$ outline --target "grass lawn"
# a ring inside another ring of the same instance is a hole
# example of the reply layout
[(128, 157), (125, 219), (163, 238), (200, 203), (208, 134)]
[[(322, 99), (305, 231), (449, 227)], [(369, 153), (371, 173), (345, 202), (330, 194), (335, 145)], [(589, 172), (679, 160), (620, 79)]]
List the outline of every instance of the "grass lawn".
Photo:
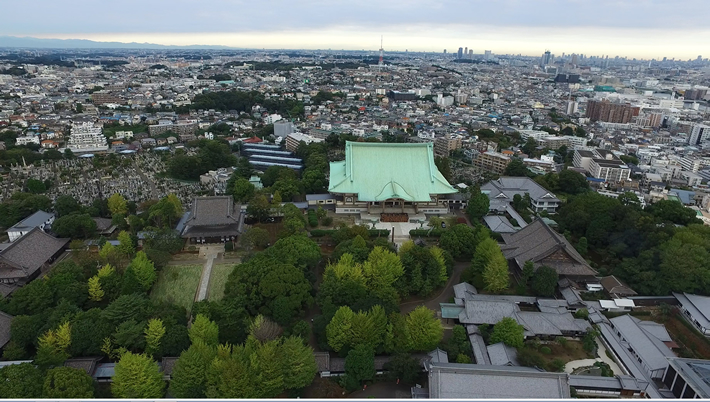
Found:
[(193, 304), (197, 288), (199, 284), (203, 265), (178, 265), (176, 266), (165, 266), (160, 273), (151, 293), (152, 300), (164, 301), (185, 307), (189, 313)]
[(213, 266), (210, 281), (208, 292), (208, 299), (211, 301), (217, 301), (223, 298), (224, 294), (225, 285), (228, 277), (236, 264), (220, 264)]

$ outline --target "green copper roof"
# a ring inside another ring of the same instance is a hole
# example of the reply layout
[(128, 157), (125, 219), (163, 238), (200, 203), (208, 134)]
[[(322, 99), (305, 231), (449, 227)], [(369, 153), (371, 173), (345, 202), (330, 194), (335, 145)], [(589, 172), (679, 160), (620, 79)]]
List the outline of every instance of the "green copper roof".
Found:
[(416, 202), (429, 202), (432, 194), (450, 194), (458, 191), (447, 182), (434, 163), (433, 143), (411, 144), (403, 144), (347, 142), (345, 148), (345, 161), (330, 162), (330, 176), (329, 193), (350, 193), (357, 194), (360, 201), (382, 201), (395, 198)]

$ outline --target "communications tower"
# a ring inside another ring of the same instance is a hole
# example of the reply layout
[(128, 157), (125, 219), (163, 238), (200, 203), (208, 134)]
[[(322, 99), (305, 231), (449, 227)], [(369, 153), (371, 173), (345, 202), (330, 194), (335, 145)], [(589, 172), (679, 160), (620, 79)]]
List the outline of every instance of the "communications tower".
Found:
[(384, 64), (383, 61), (383, 56), (384, 52), (383, 47), (383, 36), (381, 36), (381, 46), (379, 50), (379, 60), (378, 64), (380, 71)]

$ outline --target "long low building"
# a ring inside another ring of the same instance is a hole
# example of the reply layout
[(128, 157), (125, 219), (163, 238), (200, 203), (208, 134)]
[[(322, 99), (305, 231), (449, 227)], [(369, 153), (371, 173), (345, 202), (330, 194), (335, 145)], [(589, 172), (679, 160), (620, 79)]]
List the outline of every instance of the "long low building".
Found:
[(568, 374), (547, 372), (525, 367), (499, 366), (432, 362), (427, 366), (429, 383), (429, 398), (442, 399), (516, 399), (520, 398), (529, 399), (533, 398), (542, 399), (570, 399), (570, 386)]

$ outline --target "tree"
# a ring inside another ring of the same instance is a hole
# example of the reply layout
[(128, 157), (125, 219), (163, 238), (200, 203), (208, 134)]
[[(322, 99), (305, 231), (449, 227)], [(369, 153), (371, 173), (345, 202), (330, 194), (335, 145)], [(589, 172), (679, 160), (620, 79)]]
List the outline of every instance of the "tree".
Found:
[(268, 230), (257, 227), (250, 227), (241, 237), (241, 241), (244, 246), (248, 249), (257, 248), (262, 248), (266, 247), (270, 240), (270, 236)]
[(51, 329), (45, 332), (38, 340), (38, 348), (35, 362), (38, 366), (46, 368), (46, 367), (57, 366), (63, 363), (69, 356), (67, 352), (71, 342), (71, 330), (69, 322), (64, 322), (55, 330)]
[(128, 257), (132, 256), (135, 252), (135, 248), (130, 233), (125, 231), (121, 231), (118, 235), (119, 245), (117, 248), (122, 253)]
[(42, 397), (42, 387), (44, 380), (42, 372), (31, 363), (19, 363), (5, 366), (0, 369), (0, 394), (3, 398), (22, 399), (34, 399)]
[(465, 224), (457, 224), (444, 232), (440, 238), (439, 244), (441, 248), (451, 253), (452, 257), (456, 259), (467, 259), (471, 257), (471, 253), (476, 246), (476, 230)]
[(44, 193), (47, 189), (45, 185), (41, 180), (33, 179), (28, 179), (26, 185), (27, 188), (30, 193), (35, 194), (39, 194)]
[(113, 193), (108, 199), (108, 208), (112, 215), (120, 214), (124, 214), (124, 215), (128, 212), (127, 203), (124, 197), (118, 193)]
[(192, 343), (201, 342), (211, 346), (216, 346), (219, 341), (219, 328), (215, 322), (211, 321), (205, 316), (199, 313), (194, 320), (192, 325), (188, 331), (189, 336)]
[(62, 399), (82, 399), (94, 397), (94, 379), (83, 370), (69, 367), (58, 367), (48, 371), (44, 383), (42, 396), (45, 398)]
[(90, 300), (97, 302), (101, 301), (104, 297), (105, 293), (101, 287), (100, 279), (98, 276), (94, 276), (88, 279), (88, 288), (89, 296)]
[(174, 224), (183, 214), (183, 210), (181, 202), (175, 194), (169, 194), (150, 207), (149, 212), (149, 218), (155, 222), (157, 226), (172, 228)]
[(422, 375), (422, 366), (419, 360), (407, 354), (398, 354), (384, 365), (384, 369), (387, 370), (387, 376), (392, 381), (400, 381), (405, 384), (415, 384)]
[(367, 259), (363, 265), (363, 274), (366, 279), (368, 288), (376, 292), (391, 287), (404, 272), (403, 266), (399, 257), (394, 253), (381, 247), (375, 247), (370, 253)]
[(87, 238), (92, 236), (96, 230), (96, 222), (87, 214), (71, 214), (62, 217), (56, 218), (52, 225), (52, 229), (58, 236), (68, 238)]
[(535, 273), (531, 286), (536, 295), (549, 297), (554, 296), (559, 278), (558, 272), (552, 268), (545, 266), (541, 266)]
[(650, 212), (653, 216), (657, 217), (660, 221), (668, 221), (675, 224), (687, 226), (692, 223), (698, 223), (699, 220), (696, 217), (696, 212), (690, 208), (686, 208), (682, 203), (670, 200), (660, 200), (646, 207), (646, 211)]
[(75, 212), (77, 213), (81, 212), (81, 206), (72, 196), (66, 195), (60, 195), (55, 201), (54, 205), (54, 209), (59, 217), (65, 216)]
[(318, 370), (314, 356), (313, 351), (309, 346), (305, 346), (301, 338), (292, 336), (284, 339), (280, 346), (280, 354), (284, 370), (284, 387), (287, 389), (301, 389), (311, 384)]
[(368, 345), (359, 345), (349, 351), (345, 361), (345, 372), (350, 390), (354, 390), (352, 385), (359, 385), (363, 381), (368, 381), (373, 379), (375, 374), (374, 357), (374, 350)]
[(497, 293), (509, 287), (509, 274), (507, 261), (500, 251), (499, 251), (493, 255), (486, 265), (483, 271), (483, 278), (487, 290), (493, 293)]
[(174, 367), (170, 384), (170, 393), (173, 397), (180, 398), (201, 398), (205, 396), (207, 381), (207, 372), (216, 354), (214, 347), (209, 346), (202, 342), (198, 341), (193, 343), (188, 349), (182, 352)]
[(526, 142), (521, 149), (522, 149), (523, 152), (531, 157), (532, 157), (537, 147), (537, 143), (535, 139), (531, 137), (529, 137)]
[(270, 216), (271, 206), (266, 196), (262, 194), (258, 194), (252, 198), (247, 207), (247, 214), (261, 222), (264, 222)]
[(269, 341), (258, 346), (255, 352), (249, 356), (249, 364), (254, 377), (254, 383), (259, 384), (258, 397), (265, 398), (273, 398), (283, 391), (284, 387), (284, 370), (282, 366), (283, 362), (281, 355), (278, 341)]
[(508, 164), (504, 172), (504, 176), (518, 176), (525, 177), (529, 175), (529, 171), (521, 159), (513, 158)]
[(533, 277), (535, 272), (534, 267), (534, 263), (529, 260), (525, 262), (525, 263), (522, 270), (521, 281), (522, 286), (527, 286), (529, 280)]
[(165, 334), (165, 327), (162, 320), (159, 318), (155, 318), (150, 320), (149, 320), (147, 325), (144, 331), (145, 337), (146, 349), (146, 353), (152, 355), (160, 350), (160, 343), (162, 338)]
[(485, 194), (480, 192), (477, 188), (471, 195), (467, 203), (466, 209), (466, 213), (471, 220), (475, 223), (480, 221), (483, 217), (487, 215), (489, 211), (489, 204), (490, 204), (488, 196)]
[(578, 242), (576, 247), (575, 248), (582, 256), (586, 255), (588, 251), (588, 243), (586, 237), (581, 237)]
[(233, 193), (234, 199), (238, 202), (243, 203), (247, 203), (251, 200), (254, 195), (255, 191), (255, 187), (248, 179), (244, 178), (238, 178), (235, 182), (233, 188)]
[(419, 351), (431, 351), (437, 346), (443, 337), (443, 327), (440, 320), (436, 318), (435, 313), (424, 306), (419, 306), (407, 315), (406, 320), (406, 326), (411, 342), (412, 349)]
[(450, 165), (449, 157), (441, 157), (437, 156), (435, 159), (435, 164), (437, 168), (444, 178), (450, 183), (452, 179), (452, 173)]
[(503, 317), (494, 327), (490, 340), (491, 344), (502, 342), (509, 346), (519, 348), (523, 347), (524, 337), (524, 327), (516, 322), (512, 317)]
[(585, 176), (573, 170), (566, 169), (559, 173), (558, 178), (558, 183), (559, 189), (563, 192), (570, 194), (579, 194), (588, 191), (590, 187), (588, 182)]
[(130, 352), (126, 352), (121, 357), (115, 368), (115, 372), (111, 386), (112, 394), (117, 398), (133, 399), (137, 398), (152, 399), (162, 398), (164, 396), (165, 382), (157, 364), (153, 359), (144, 354), (134, 354)]
[(140, 283), (144, 290), (148, 290), (150, 288), (157, 278), (157, 274), (153, 262), (150, 261), (144, 251), (139, 251), (131, 262), (129, 268), (133, 273), (139, 283)]
[(347, 306), (342, 306), (337, 311), (326, 328), (326, 335), (328, 340), (328, 344), (334, 351), (338, 352), (344, 347), (350, 344), (352, 340), (354, 331), (352, 327), (353, 320), (355, 313)]

